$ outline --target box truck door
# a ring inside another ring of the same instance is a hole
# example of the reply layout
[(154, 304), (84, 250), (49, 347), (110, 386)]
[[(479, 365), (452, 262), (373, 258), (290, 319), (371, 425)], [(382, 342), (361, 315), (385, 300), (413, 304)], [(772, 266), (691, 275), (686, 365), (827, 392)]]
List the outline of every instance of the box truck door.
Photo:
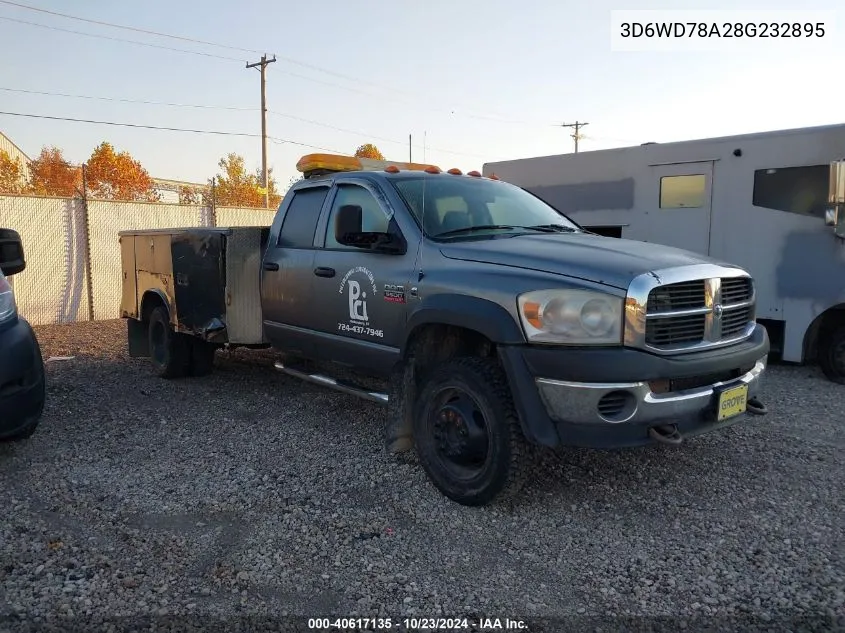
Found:
[(646, 192), (644, 209), (648, 215), (646, 221), (647, 226), (646, 241), (685, 249), (705, 255), (709, 255), (711, 212), (711, 197), (713, 162), (707, 161), (650, 166), (650, 177)]

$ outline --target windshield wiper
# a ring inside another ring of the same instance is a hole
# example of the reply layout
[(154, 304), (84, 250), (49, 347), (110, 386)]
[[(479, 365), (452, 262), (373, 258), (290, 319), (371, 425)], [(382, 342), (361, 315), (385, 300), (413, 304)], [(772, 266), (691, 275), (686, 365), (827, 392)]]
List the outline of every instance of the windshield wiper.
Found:
[(578, 230), (572, 227), (567, 226), (558, 224), (546, 224), (544, 225), (536, 225), (523, 228), (526, 228), (547, 231), (548, 232), (578, 232)]
[(499, 229), (506, 230), (511, 230), (525, 227), (518, 227), (507, 225), (479, 225), (477, 226), (471, 226), (459, 228), (436, 234), (434, 237), (442, 237), (461, 234), (481, 230), (492, 230)]
[(548, 233), (559, 232), (578, 232), (577, 229), (563, 225), (555, 224), (548, 224), (544, 225), (521, 226), (515, 225), (483, 225), (464, 227), (436, 234), (434, 237), (443, 237), (457, 235), (471, 232), (479, 230), (531, 230)]

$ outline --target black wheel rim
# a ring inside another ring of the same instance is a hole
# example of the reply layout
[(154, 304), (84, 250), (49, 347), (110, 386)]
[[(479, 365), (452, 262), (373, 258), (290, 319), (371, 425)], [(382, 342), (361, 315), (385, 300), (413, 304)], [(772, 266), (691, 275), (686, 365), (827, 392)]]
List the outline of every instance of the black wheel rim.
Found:
[(433, 452), (442, 468), (449, 472), (452, 477), (462, 480), (475, 479), (486, 467), (491, 447), (487, 421), (479, 405), (469, 394), (458, 388), (448, 388), (438, 393), (431, 409), (429, 422), (432, 435)]
[(152, 359), (157, 365), (164, 365), (166, 356), (166, 336), (164, 324), (159, 321), (155, 321), (150, 326), (151, 353)]

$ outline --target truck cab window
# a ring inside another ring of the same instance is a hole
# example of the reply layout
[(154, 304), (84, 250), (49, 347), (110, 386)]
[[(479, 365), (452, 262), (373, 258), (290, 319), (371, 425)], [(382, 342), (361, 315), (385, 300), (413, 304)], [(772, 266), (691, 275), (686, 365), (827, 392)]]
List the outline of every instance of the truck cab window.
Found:
[(559, 225), (575, 228), (571, 221), (537, 197), (517, 187), (504, 183), (474, 178), (438, 175), (434, 176), (405, 177), (392, 182), (413, 215), (424, 227), (425, 233), (431, 236), (463, 228), (488, 226), (492, 224), (522, 226), (545, 225)]
[(335, 219), (339, 209), (345, 205), (353, 205), (362, 207), (362, 232), (388, 232), (389, 218), (382, 209), (375, 197), (365, 188), (355, 185), (340, 185), (332, 205), (326, 232), (325, 248), (332, 249), (359, 250), (348, 246), (337, 243), (335, 236)]
[(754, 174), (753, 206), (762, 207), (792, 213), (822, 217), (828, 202), (830, 168), (828, 164), (820, 165), (757, 170)]
[(295, 248), (312, 248), (318, 218), (328, 192), (328, 187), (312, 187), (295, 192), (286, 213), (277, 243), (278, 247)]

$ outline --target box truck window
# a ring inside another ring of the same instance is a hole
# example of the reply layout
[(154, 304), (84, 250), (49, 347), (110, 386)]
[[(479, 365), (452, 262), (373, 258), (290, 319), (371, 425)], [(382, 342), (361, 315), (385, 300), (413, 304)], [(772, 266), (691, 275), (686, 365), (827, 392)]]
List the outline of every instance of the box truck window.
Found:
[(667, 176), (660, 179), (660, 208), (664, 209), (683, 208), (700, 208), (705, 205), (706, 195), (706, 176), (702, 174), (690, 175)]
[(823, 217), (828, 201), (830, 166), (826, 164), (808, 166), (764, 169), (755, 171), (754, 176), (753, 201), (754, 206), (792, 213)]

